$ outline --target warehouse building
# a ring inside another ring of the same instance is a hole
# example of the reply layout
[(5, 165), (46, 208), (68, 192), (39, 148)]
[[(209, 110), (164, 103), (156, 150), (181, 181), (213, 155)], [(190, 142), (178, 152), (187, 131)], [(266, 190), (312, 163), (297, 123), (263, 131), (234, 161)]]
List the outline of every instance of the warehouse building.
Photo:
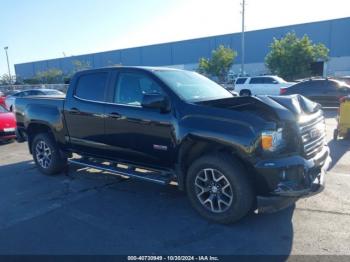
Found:
[[(24, 63), (15, 65), (16, 75), (23, 79), (31, 78), (40, 72), (53, 68), (62, 70), (65, 74), (69, 74), (74, 68), (74, 64), (78, 61), (90, 65), (91, 68), (95, 68), (114, 65), (137, 66), (166, 66), (192, 70), (197, 68), (200, 57), (210, 57), (211, 51), (221, 45), (228, 46), (239, 53), (232, 68), (232, 74), (240, 74), (240, 69), (241, 33), (232, 33), (234, 34), (221, 35), (175, 42), (110, 51), (76, 56), (52, 59), (48, 60)], [(293, 31), (299, 36), (306, 34), (312, 39), (314, 43), (324, 43), (330, 50), (330, 60), (324, 66), (325, 74), (332, 76), (337, 76), (350, 75), (350, 17), (345, 18), (316, 22), (280, 27), (246, 32), (245, 46), (246, 50), (245, 60), (246, 64), (245, 69), (247, 74), (254, 75), (269, 73), (264, 64), (265, 57), (269, 50), (269, 47), (274, 37), (279, 38), (283, 36), (288, 32)]]

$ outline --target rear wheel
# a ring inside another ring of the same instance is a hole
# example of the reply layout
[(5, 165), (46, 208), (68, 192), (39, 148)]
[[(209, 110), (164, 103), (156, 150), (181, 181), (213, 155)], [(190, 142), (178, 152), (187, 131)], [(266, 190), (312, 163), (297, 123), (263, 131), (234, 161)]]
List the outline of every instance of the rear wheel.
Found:
[(38, 168), (43, 174), (50, 175), (54, 175), (62, 172), (64, 168), (67, 164), (67, 159), (61, 156), (59, 149), (56, 142), (54, 140), (51, 135), (44, 133), (40, 133), (34, 137), (32, 144), (32, 152), (34, 160)]
[(251, 91), (247, 90), (241, 90), (240, 92), (240, 96), (251, 96)]
[(217, 155), (209, 155), (202, 157), (194, 162), (188, 171), (186, 182), (186, 187), (189, 199), (193, 207), (204, 217), (215, 222), (227, 224), (235, 222), (248, 214), (252, 207), (254, 202), (254, 193), (242, 166), (232, 158), (227, 155), (221, 154)]

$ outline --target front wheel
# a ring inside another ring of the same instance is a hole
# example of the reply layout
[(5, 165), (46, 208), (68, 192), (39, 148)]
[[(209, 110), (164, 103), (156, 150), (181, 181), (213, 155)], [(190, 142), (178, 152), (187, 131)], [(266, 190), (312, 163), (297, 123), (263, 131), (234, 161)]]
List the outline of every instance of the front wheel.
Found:
[(254, 200), (254, 195), (252, 187), (248, 180), (241, 164), (228, 155), (221, 154), (217, 155), (209, 155), (202, 157), (194, 162), (188, 171), (186, 182), (187, 193), (192, 206), (204, 217), (215, 222), (226, 224), (235, 222), (249, 213), (253, 206)]
[(42, 133), (35, 136), (32, 143), (32, 152), (34, 160), (40, 172), (47, 175), (54, 175), (62, 172), (64, 168), (67, 164), (67, 159), (61, 156), (59, 149), (56, 143), (50, 134)]

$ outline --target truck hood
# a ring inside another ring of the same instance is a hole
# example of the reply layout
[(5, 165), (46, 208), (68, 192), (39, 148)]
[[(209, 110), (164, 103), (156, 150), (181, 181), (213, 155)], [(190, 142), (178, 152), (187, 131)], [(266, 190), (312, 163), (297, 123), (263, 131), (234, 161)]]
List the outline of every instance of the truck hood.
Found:
[(298, 121), (301, 116), (308, 115), (315, 113), (320, 110), (321, 106), (304, 97), (300, 95), (282, 96), (268, 96), (264, 96), (246, 97), (236, 97), (225, 99), (215, 100), (200, 102), (200, 104), (208, 106), (213, 107), (232, 110), (244, 112), (248, 112), (259, 116), (267, 120), (297, 121)]

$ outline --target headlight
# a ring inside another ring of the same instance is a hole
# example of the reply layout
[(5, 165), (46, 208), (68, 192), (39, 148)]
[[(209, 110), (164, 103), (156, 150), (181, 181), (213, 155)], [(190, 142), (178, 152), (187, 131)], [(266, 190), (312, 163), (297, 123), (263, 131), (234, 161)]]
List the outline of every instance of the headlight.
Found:
[(283, 137), (283, 130), (284, 129), (280, 128), (276, 131), (266, 131), (262, 132), (261, 139), (261, 143), (263, 150), (273, 152), (278, 150), (284, 147), (285, 143)]

